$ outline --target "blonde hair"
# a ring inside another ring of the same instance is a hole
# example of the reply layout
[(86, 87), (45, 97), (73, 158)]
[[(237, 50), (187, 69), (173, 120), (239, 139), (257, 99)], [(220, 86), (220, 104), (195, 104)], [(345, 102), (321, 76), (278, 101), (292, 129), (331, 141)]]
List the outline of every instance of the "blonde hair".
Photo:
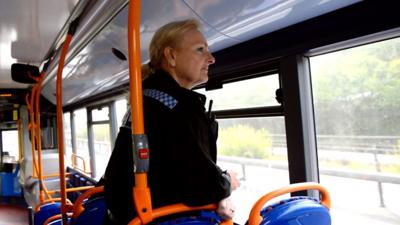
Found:
[(186, 19), (188, 20), (175, 21), (167, 24), (159, 28), (155, 33), (150, 43), (149, 50), (150, 63), (142, 65), (142, 74), (144, 79), (156, 70), (161, 69), (163, 58), (163, 52), (166, 47), (173, 47), (171, 48), (177, 47), (181, 40), (185, 32), (192, 29), (199, 29), (200, 26), (198, 21), (194, 19)]

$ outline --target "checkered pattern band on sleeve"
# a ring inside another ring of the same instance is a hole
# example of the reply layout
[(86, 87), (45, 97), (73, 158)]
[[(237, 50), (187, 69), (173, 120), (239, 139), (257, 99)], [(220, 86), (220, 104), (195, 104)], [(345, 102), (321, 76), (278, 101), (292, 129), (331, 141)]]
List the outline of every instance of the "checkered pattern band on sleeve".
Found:
[(178, 101), (174, 98), (168, 94), (164, 92), (154, 89), (145, 89), (144, 88), (143, 93), (144, 96), (152, 98), (160, 102), (170, 109), (172, 109), (177, 105)]

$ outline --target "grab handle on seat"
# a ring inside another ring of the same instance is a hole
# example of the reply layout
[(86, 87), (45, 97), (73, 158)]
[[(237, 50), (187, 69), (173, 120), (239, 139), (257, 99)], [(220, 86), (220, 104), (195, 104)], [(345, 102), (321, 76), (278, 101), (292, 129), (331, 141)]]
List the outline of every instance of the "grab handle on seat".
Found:
[(318, 190), (321, 195), (321, 204), (325, 206), (326, 208), (330, 209), (331, 203), (329, 194), (326, 188), (321, 185), (317, 183), (311, 182), (306, 182), (304, 183), (300, 183), (292, 184), (288, 186), (281, 188), (275, 190), (261, 197), (254, 205), (250, 213), (249, 220), (249, 225), (258, 225), (262, 222), (262, 218), (260, 213), (264, 205), (270, 200), (278, 196), (285, 194), (299, 191), (310, 190)]

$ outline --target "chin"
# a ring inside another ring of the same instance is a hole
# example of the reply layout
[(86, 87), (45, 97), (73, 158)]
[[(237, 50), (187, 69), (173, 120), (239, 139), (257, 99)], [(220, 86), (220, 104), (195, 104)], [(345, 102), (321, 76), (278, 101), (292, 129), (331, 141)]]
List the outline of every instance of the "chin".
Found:
[(193, 87), (203, 84), (207, 82), (209, 78), (208, 79), (208, 74), (203, 73), (199, 75), (198, 78), (199, 78), (195, 83), (194, 81), (194, 85)]
[(201, 82), (204, 83), (208, 81), (209, 77), (208, 78), (208, 73), (204, 74), (202, 74), (201, 78)]
[(203, 84), (207, 82), (208, 81), (208, 77), (207, 79), (203, 79), (200, 81), (199, 81), (197, 85)]

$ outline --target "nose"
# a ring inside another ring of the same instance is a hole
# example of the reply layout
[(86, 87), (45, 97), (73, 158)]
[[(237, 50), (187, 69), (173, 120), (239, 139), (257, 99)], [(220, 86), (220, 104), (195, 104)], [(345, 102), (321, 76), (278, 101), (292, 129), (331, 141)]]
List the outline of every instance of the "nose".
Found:
[(208, 61), (209, 66), (210, 65), (215, 63), (215, 59), (214, 56), (210, 53), (212, 52), (209, 52)]

